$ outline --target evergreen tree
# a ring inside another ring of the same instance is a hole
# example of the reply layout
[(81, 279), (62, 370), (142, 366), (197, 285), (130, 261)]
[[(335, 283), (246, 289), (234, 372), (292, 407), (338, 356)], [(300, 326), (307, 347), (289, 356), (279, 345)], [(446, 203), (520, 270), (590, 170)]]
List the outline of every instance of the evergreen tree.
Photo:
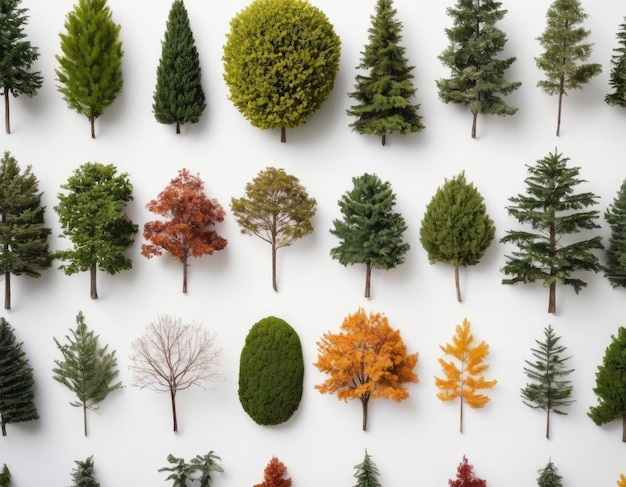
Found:
[(427, 206), (420, 230), (420, 239), (431, 263), (438, 262), (445, 262), (454, 266), (457, 301), (461, 302), (461, 296), (459, 280), (459, 266), (477, 265), (494, 238), (495, 232), (493, 221), (486, 213), (486, 209), (483, 198), (474, 185), (466, 182), (464, 172), (450, 180), (446, 180), (443, 186), (439, 188)]
[(626, 180), (624, 180), (617, 195), (612, 203), (605, 212), (604, 216), (610, 227), (611, 231), (606, 252), (606, 264), (604, 267), (604, 274), (613, 287), (626, 287)]
[(63, 360), (55, 360), (54, 379), (75, 393), (77, 400), (69, 403), (75, 407), (81, 407), (83, 411), (83, 417), (84, 435), (87, 436), (87, 410), (96, 410), (109, 393), (122, 387), (122, 382), (113, 382), (118, 375), (117, 362), (114, 352), (107, 352), (108, 346), (98, 347), (98, 336), (92, 331), (87, 329), (83, 314), (79, 312), (76, 318), (77, 325), (76, 330), (70, 330), (72, 336), (66, 336), (67, 344), (61, 344), (54, 338), (55, 343), (63, 356)]
[(626, 16), (623, 22), (619, 25), (619, 30), (616, 36), (618, 40), (619, 47), (615, 48), (611, 61), (612, 68), (610, 73), (609, 82), (613, 92), (605, 96), (604, 101), (610, 105), (615, 106), (626, 107)]
[(562, 487), (562, 482), (561, 484), (562, 477), (558, 474), (558, 470), (552, 461), (550, 460), (544, 468), (539, 470), (540, 475), (537, 479), (538, 487)]
[(335, 219), (330, 232), (341, 240), (339, 245), (330, 250), (331, 258), (338, 260), (343, 265), (366, 264), (365, 298), (370, 296), (371, 269), (389, 270), (404, 262), (404, 256), (411, 246), (403, 240), (403, 235), (407, 228), (405, 221), (401, 214), (393, 211), (396, 197), (389, 182), (382, 182), (377, 175), (367, 174), (352, 178), (353, 189), (342, 196), (338, 203), (344, 220)]
[(556, 313), (556, 286), (557, 282), (573, 287), (577, 294), (587, 283), (574, 276), (578, 269), (597, 272), (602, 268), (592, 250), (603, 250), (601, 236), (594, 236), (588, 239), (572, 242), (570, 239), (566, 245), (560, 240), (563, 235), (574, 235), (584, 230), (600, 228), (596, 221), (599, 212), (588, 208), (597, 204), (598, 197), (591, 192), (574, 193), (576, 186), (586, 181), (579, 178), (579, 167), (568, 167), (569, 158), (555, 152), (537, 161), (535, 166), (527, 165), (529, 175), (526, 179), (527, 194), (509, 198), (514, 205), (507, 207), (508, 214), (513, 216), (521, 223), (530, 224), (534, 232), (519, 230), (510, 230), (500, 241), (504, 243), (512, 243), (518, 246), (518, 250), (506, 257), (507, 262), (501, 270), (512, 278), (503, 279), (502, 284), (530, 283), (539, 280), (549, 289), (548, 313)]
[(44, 82), (40, 72), (31, 70), (33, 63), (38, 59), (39, 53), (37, 48), (27, 41), (24, 27), (28, 22), (27, 9), (20, 7), (22, 0), (0, 0), (0, 94), (4, 95), (5, 113), (5, 132), (10, 135), (10, 95), (16, 97), (22, 93), (30, 97), (35, 96)]
[(22, 347), (22, 343), (17, 343), (13, 329), (4, 318), (0, 318), (0, 423), (2, 435), (6, 437), (6, 424), (40, 419), (34, 401), (34, 382), (33, 373)]
[(590, 33), (581, 26), (587, 17), (582, 8), (579, 0), (554, 0), (547, 12), (547, 20), (546, 27), (542, 35), (537, 39), (544, 49), (543, 53), (535, 59), (538, 68), (544, 72), (545, 78), (536, 84), (549, 95), (558, 95), (558, 110), (556, 136), (560, 134), (561, 117), (563, 96), (571, 89), (579, 89), (602, 71), (601, 65), (593, 63), (583, 63), (590, 57), (592, 50), (592, 44), (583, 43)]
[(73, 483), (71, 487), (98, 487), (101, 485), (95, 480), (94, 473), (94, 467), (93, 456), (90, 456), (84, 461), (75, 460), (76, 466), (72, 472), (72, 479)]
[(444, 65), (451, 69), (451, 78), (436, 81), (441, 100), (446, 103), (458, 103), (468, 106), (473, 116), (471, 135), (475, 139), (478, 114), (493, 114), (503, 116), (515, 114), (518, 109), (507, 104), (501, 97), (509, 94), (521, 86), (521, 82), (508, 82), (503, 75), (516, 59), (515, 57), (500, 59), (496, 57), (505, 47), (507, 40), (505, 33), (496, 27), (496, 23), (503, 18), (508, 11), (500, 8), (502, 3), (494, 0), (457, 0), (455, 7), (447, 9), (447, 13), (453, 20), (453, 27), (444, 30), (451, 44), (438, 57)]
[(400, 45), (402, 25), (396, 18), (396, 11), (391, 0), (377, 0), (376, 15), (371, 17), (372, 24), (369, 30), (369, 41), (361, 55), (361, 62), (356, 69), (369, 70), (369, 75), (356, 75), (355, 91), (348, 94), (360, 104), (351, 107), (346, 113), (359, 119), (350, 125), (358, 134), (372, 134), (382, 136), (382, 145), (385, 145), (387, 133), (397, 132), (401, 134), (420, 132), (424, 127), (418, 114), (419, 105), (413, 105), (410, 101), (416, 91), (412, 83), (414, 66), (409, 66), (405, 53), (405, 48)]
[(119, 40), (120, 26), (113, 22), (111, 12), (105, 0), (78, 0), (78, 3), (67, 16), (65, 24), (66, 33), (60, 34), (62, 55), (55, 55), (60, 66), (55, 70), (59, 84), (58, 89), (63, 96), (69, 107), (88, 118), (91, 129), (91, 137), (95, 139), (95, 121), (116, 98), (122, 90), (123, 76), (121, 66), (123, 55), (122, 44)]
[(568, 414), (557, 408), (571, 404), (575, 401), (571, 398), (573, 389), (570, 381), (565, 379), (574, 369), (565, 369), (565, 362), (572, 357), (561, 357), (567, 348), (558, 344), (560, 337), (556, 336), (550, 324), (544, 331), (545, 341), (535, 340), (539, 348), (531, 348), (532, 355), (536, 358), (535, 362), (525, 361), (528, 367), (524, 367), (524, 372), (531, 381), (520, 391), (524, 404), (532, 408), (538, 408), (546, 411), (546, 438), (549, 438), (550, 430), (550, 413)]
[(180, 135), (180, 125), (187, 123), (197, 123), (206, 107), (205, 97), (201, 82), (201, 68), (193, 34), (187, 10), (182, 0), (174, 0), (169, 13), (159, 64), (157, 70), (157, 82), (154, 94), (153, 111), (157, 122), (164, 124), (176, 124), (176, 133)]
[(366, 450), (363, 462), (359, 464), (355, 465), (356, 472), (355, 472), (354, 476), (357, 480), (355, 487), (382, 487), (378, 480), (379, 472), (371, 457)]
[(4, 464), (3, 467), (2, 471), (0, 471), (0, 487), (9, 487), (11, 482), (11, 477), (10, 472), (6, 464)]

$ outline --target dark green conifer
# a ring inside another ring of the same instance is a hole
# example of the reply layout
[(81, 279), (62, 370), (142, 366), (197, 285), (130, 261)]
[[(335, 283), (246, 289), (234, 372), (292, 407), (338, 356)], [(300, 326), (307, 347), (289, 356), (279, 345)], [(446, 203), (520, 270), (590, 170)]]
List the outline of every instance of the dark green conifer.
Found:
[(356, 471), (354, 476), (357, 480), (357, 484), (353, 487), (382, 487), (378, 479), (379, 473), (378, 469), (366, 449), (363, 462), (356, 465), (355, 466)]
[(537, 479), (538, 485), (540, 487), (562, 487), (562, 477), (558, 474), (558, 470), (554, 463), (550, 460), (544, 468), (539, 470), (540, 475)]
[(604, 274), (613, 287), (626, 287), (626, 180), (624, 180), (614, 200), (605, 212), (604, 216), (610, 227), (611, 232), (609, 238), (608, 246), (606, 252), (606, 264), (604, 267)]
[(94, 473), (94, 467), (93, 456), (90, 456), (84, 461), (75, 460), (76, 466), (72, 472), (72, 480), (73, 482), (71, 487), (98, 487), (101, 485), (95, 480)]
[(612, 68), (610, 74), (609, 83), (614, 92), (605, 95), (604, 101), (610, 105), (615, 106), (626, 107), (626, 16), (623, 22), (619, 25), (619, 30), (616, 36), (617, 37), (619, 46), (615, 49), (611, 61)]
[(0, 471), (0, 487), (9, 487), (11, 482), (11, 477), (10, 472), (6, 464), (4, 464), (3, 467), (2, 471)]

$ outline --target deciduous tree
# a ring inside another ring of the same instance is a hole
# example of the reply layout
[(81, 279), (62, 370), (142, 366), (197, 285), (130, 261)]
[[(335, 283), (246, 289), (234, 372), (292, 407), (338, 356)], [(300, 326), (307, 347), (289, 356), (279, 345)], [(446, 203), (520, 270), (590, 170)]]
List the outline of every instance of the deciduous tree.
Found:
[(75, 460), (76, 466), (72, 472), (72, 480), (73, 482), (71, 487), (100, 487), (100, 483), (95, 480), (93, 456), (89, 456), (85, 461)]
[(171, 454), (168, 455), (167, 459), (170, 464), (174, 464), (174, 467), (164, 467), (159, 469), (159, 472), (165, 471), (172, 472), (165, 480), (173, 480), (173, 487), (188, 487), (190, 482), (198, 482), (200, 487), (210, 487), (211, 473), (216, 472), (223, 473), (223, 468), (217, 461), (222, 459), (211, 450), (207, 455), (197, 455), (188, 462), (182, 458), (178, 458)]
[(619, 30), (616, 35), (618, 42), (618, 47), (613, 49), (614, 54), (611, 59), (611, 67), (609, 83), (613, 91), (605, 96), (604, 100), (608, 104), (613, 106), (626, 107), (626, 16), (623, 22), (619, 25)]
[(605, 212), (604, 217), (610, 227), (610, 234), (606, 251), (606, 264), (603, 268), (605, 276), (613, 287), (626, 287), (626, 180), (624, 180), (616, 196)]
[(487, 481), (476, 476), (474, 472), (473, 465), (469, 464), (465, 455), (464, 454), (462, 461), (457, 468), (457, 476), (455, 480), (449, 479), (448, 481), (449, 487), (487, 487)]
[(618, 487), (626, 487), (626, 477), (624, 474), (620, 474), (620, 477), (617, 482)]
[(263, 482), (255, 485), (254, 487), (291, 487), (292, 483), (291, 477), (286, 478), (287, 468), (284, 463), (280, 461), (277, 457), (273, 456), (264, 469), (264, 478)]
[(353, 476), (357, 479), (357, 484), (353, 487), (382, 487), (378, 479), (379, 475), (378, 469), (366, 449), (364, 459), (360, 464), (355, 465), (356, 471)]
[(544, 468), (539, 470), (539, 477), (537, 478), (537, 482), (539, 487), (562, 487), (562, 478), (558, 473), (558, 469), (550, 459), (548, 463)]

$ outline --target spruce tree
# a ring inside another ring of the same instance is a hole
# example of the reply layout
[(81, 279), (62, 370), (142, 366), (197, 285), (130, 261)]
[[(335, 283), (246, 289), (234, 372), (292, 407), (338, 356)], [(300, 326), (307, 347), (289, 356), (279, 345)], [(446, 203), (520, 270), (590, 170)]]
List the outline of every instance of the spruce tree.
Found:
[(183, 0), (174, 0), (169, 13), (159, 64), (157, 70), (157, 82), (153, 98), (153, 111), (157, 122), (164, 124), (176, 124), (176, 134), (180, 134), (180, 128), (181, 124), (198, 122), (206, 106), (204, 93), (201, 81), (202, 77), (199, 57), (190, 23), (188, 13)]
[(539, 470), (539, 477), (537, 478), (537, 482), (539, 487), (562, 487), (562, 482), (561, 484), (562, 477), (558, 474), (558, 470), (554, 463), (550, 460), (544, 468)]
[(614, 54), (611, 59), (612, 68), (610, 73), (609, 82), (613, 92), (606, 95), (604, 99), (606, 103), (613, 106), (626, 107), (626, 16), (620, 25), (618, 33), (616, 35), (619, 46), (613, 50)]
[(98, 487), (101, 485), (95, 480), (94, 473), (94, 468), (93, 455), (83, 461), (75, 460), (76, 466), (72, 472), (72, 480), (73, 482), (71, 487)]
[(357, 480), (357, 484), (353, 487), (382, 487), (378, 480), (379, 472), (371, 457), (366, 450), (363, 462), (355, 465), (356, 472), (355, 472), (354, 476)]
[(6, 464), (4, 464), (2, 470), (1, 472), (0, 470), (0, 487), (9, 487), (11, 482), (11, 477), (10, 472)]
[(577, 294), (588, 284), (575, 275), (580, 270), (599, 272), (602, 266), (592, 251), (604, 249), (599, 235), (584, 240), (563, 242), (561, 236), (574, 235), (582, 231), (600, 228), (596, 222), (598, 211), (591, 208), (597, 204), (599, 198), (591, 192), (575, 193), (576, 187), (585, 181), (579, 177), (580, 167), (568, 167), (569, 159), (556, 151), (537, 161), (535, 166), (527, 165), (529, 175), (526, 179), (527, 194), (508, 198), (514, 205), (507, 207), (508, 214), (514, 217), (521, 223), (529, 224), (533, 231), (511, 230), (499, 241), (514, 244), (519, 248), (506, 257), (506, 264), (502, 269), (503, 273), (512, 277), (503, 279), (502, 284), (530, 283), (540, 280), (549, 290), (548, 313), (556, 313), (556, 283), (572, 286)]
[(349, 126), (359, 134), (381, 135), (382, 145), (386, 145), (386, 134), (395, 132), (406, 134), (418, 132), (424, 129), (418, 110), (420, 105), (410, 103), (416, 91), (412, 81), (414, 66), (409, 66), (405, 53), (405, 48), (400, 45), (402, 25), (396, 18), (396, 11), (391, 0), (378, 0), (375, 15), (371, 17), (372, 24), (369, 30), (369, 41), (361, 55), (361, 61), (357, 69), (368, 70), (368, 75), (357, 74), (355, 90), (348, 95), (359, 102), (346, 111), (351, 115), (359, 118)]
[(39, 71), (32, 71), (32, 66), (39, 56), (38, 49), (27, 40), (24, 28), (28, 22), (27, 9), (20, 7), (22, 0), (1, 0), (0, 5), (0, 94), (4, 95), (5, 113), (5, 130), (7, 134), (11, 134), (10, 121), (10, 95), (16, 97), (22, 93), (30, 97), (35, 96), (43, 84), (43, 78)]
[(443, 186), (439, 188), (427, 206), (420, 230), (420, 239), (431, 263), (438, 262), (445, 262), (454, 266), (457, 301), (461, 302), (461, 296), (459, 280), (459, 266), (477, 265), (494, 238), (495, 232), (493, 221), (487, 214), (483, 198), (474, 185), (466, 182), (464, 171), (450, 180), (446, 180)]
[(436, 81), (441, 101), (447, 103), (458, 103), (468, 106), (473, 116), (471, 135), (475, 139), (478, 114), (493, 114), (503, 116), (515, 114), (518, 109), (507, 104), (502, 97), (509, 94), (521, 86), (521, 82), (510, 82), (505, 79), (504, 74), (517, 58), (511, 57), (502, 60), (496, 57), (504, 50), (507, 40), (505, 33), (496, 27), (496, 23), (503, 18), (507, 11), (501, 8), (502, 3), (494, 0), (457, 0), (455, 7), (447, 9), (447, 13), (453, 20), (453, 27), (444, 30), (451, 44), (438, 57), (443, 65), (451, 69), (451, 78)]
[(34, 402), (34, 380), (33, 373), (22, 347), (22, 343), (17, 343), (13, 329), (4, 318), (0, 318), (0, 423), (2, 435), (7, 436), (6, 428), (7, 424), (39, 419), (38, 411)]
[(605, 212), (604, 216), (610, 227), (610, 234), (608, 244), (606, 251), (606, 265), (603, 267), (605, 276), (613, 287), (626, 287), (626, 180), (624, 180), (614, 200)]
[(590, 31), (583, 29), (582, 24), (587, 17), (582, 8), (579, 0), (554, 0), (547, 12), (546, 28), (538, 40), (545, 51), (535, 59), (538, 68), (544, 72), (545, 78), (536, 84), (549, 95), (558, 95), (558, 110), (556, 136), (560, 135), (561, 116), (563, 96), (573, 89), (579, 89), (602, 71), (601, 65), (596, 63), (583, 63), (590, 57), (592, 50), (592, 44), (582, 42), (589, 36)]

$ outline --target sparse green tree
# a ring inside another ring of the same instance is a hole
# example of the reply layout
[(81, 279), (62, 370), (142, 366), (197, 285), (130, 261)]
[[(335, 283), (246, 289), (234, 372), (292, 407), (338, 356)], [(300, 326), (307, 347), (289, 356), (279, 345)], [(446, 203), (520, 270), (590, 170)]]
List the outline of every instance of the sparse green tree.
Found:
[(72, 472), (72, 479), (73, 483), (71, 487), (100, 487), (100, 483), (95, 480), (93, 456), (89, 456), (85, 461), (75, 460), (76, 466)]
[(619, 25), (619, 30), (616, 35), (618, 42), (618, 47), (613, 49), (614, 53), (611, 59), (612, 66), (609, 79), (609, 83), (614, 92), (606, 95), (604, 99), (606, 103), (613, 106), (626, 107), (626, 16), (623, 22)]
[(558, 473), (558, 469), (550, 459), (548, 463), (543, 469), (541, 469), (538, 471), (540, 475), (537, 479), (538, 487), (563, 487), (561, 482), (562, 478)]
[(613, 287), (626, 287), (626, 180), (624, 180), (614, 200), (605, 212), (604, 216), (610, 227), (610, 234), (606, 251), (606, 264), (604, 267), (604, 274)]
[(363, 462), (358, 464), (354, 467), (356, 471), (354, 476), (357, 480), (357, 484), (353, 487), (382, 487), (378, 479), (379, 473), (378, 469), (366, 449)]
[(9, 470), (6, 464), (4, 464), (3, 467), (2, 471), (0, 473), (0, 487), (10, 487), (11, 479), (10, 471)]
[(197, 455), (188, 463), (182, 458), (178, 458), (171, 454), (168, 454), (167, 461), (175, 466), (159, 468), (159, 472), (172, 472), (165, 480), (173, 480), (173, 487), (188, 487), (188, 481), (194, 482), (197, 481), (200, 487), (210, 487), (211, 473), (216, 472), (223, 473), (223, 468), (217, 461), (222, 459), (211, 450), (207, 455)]

